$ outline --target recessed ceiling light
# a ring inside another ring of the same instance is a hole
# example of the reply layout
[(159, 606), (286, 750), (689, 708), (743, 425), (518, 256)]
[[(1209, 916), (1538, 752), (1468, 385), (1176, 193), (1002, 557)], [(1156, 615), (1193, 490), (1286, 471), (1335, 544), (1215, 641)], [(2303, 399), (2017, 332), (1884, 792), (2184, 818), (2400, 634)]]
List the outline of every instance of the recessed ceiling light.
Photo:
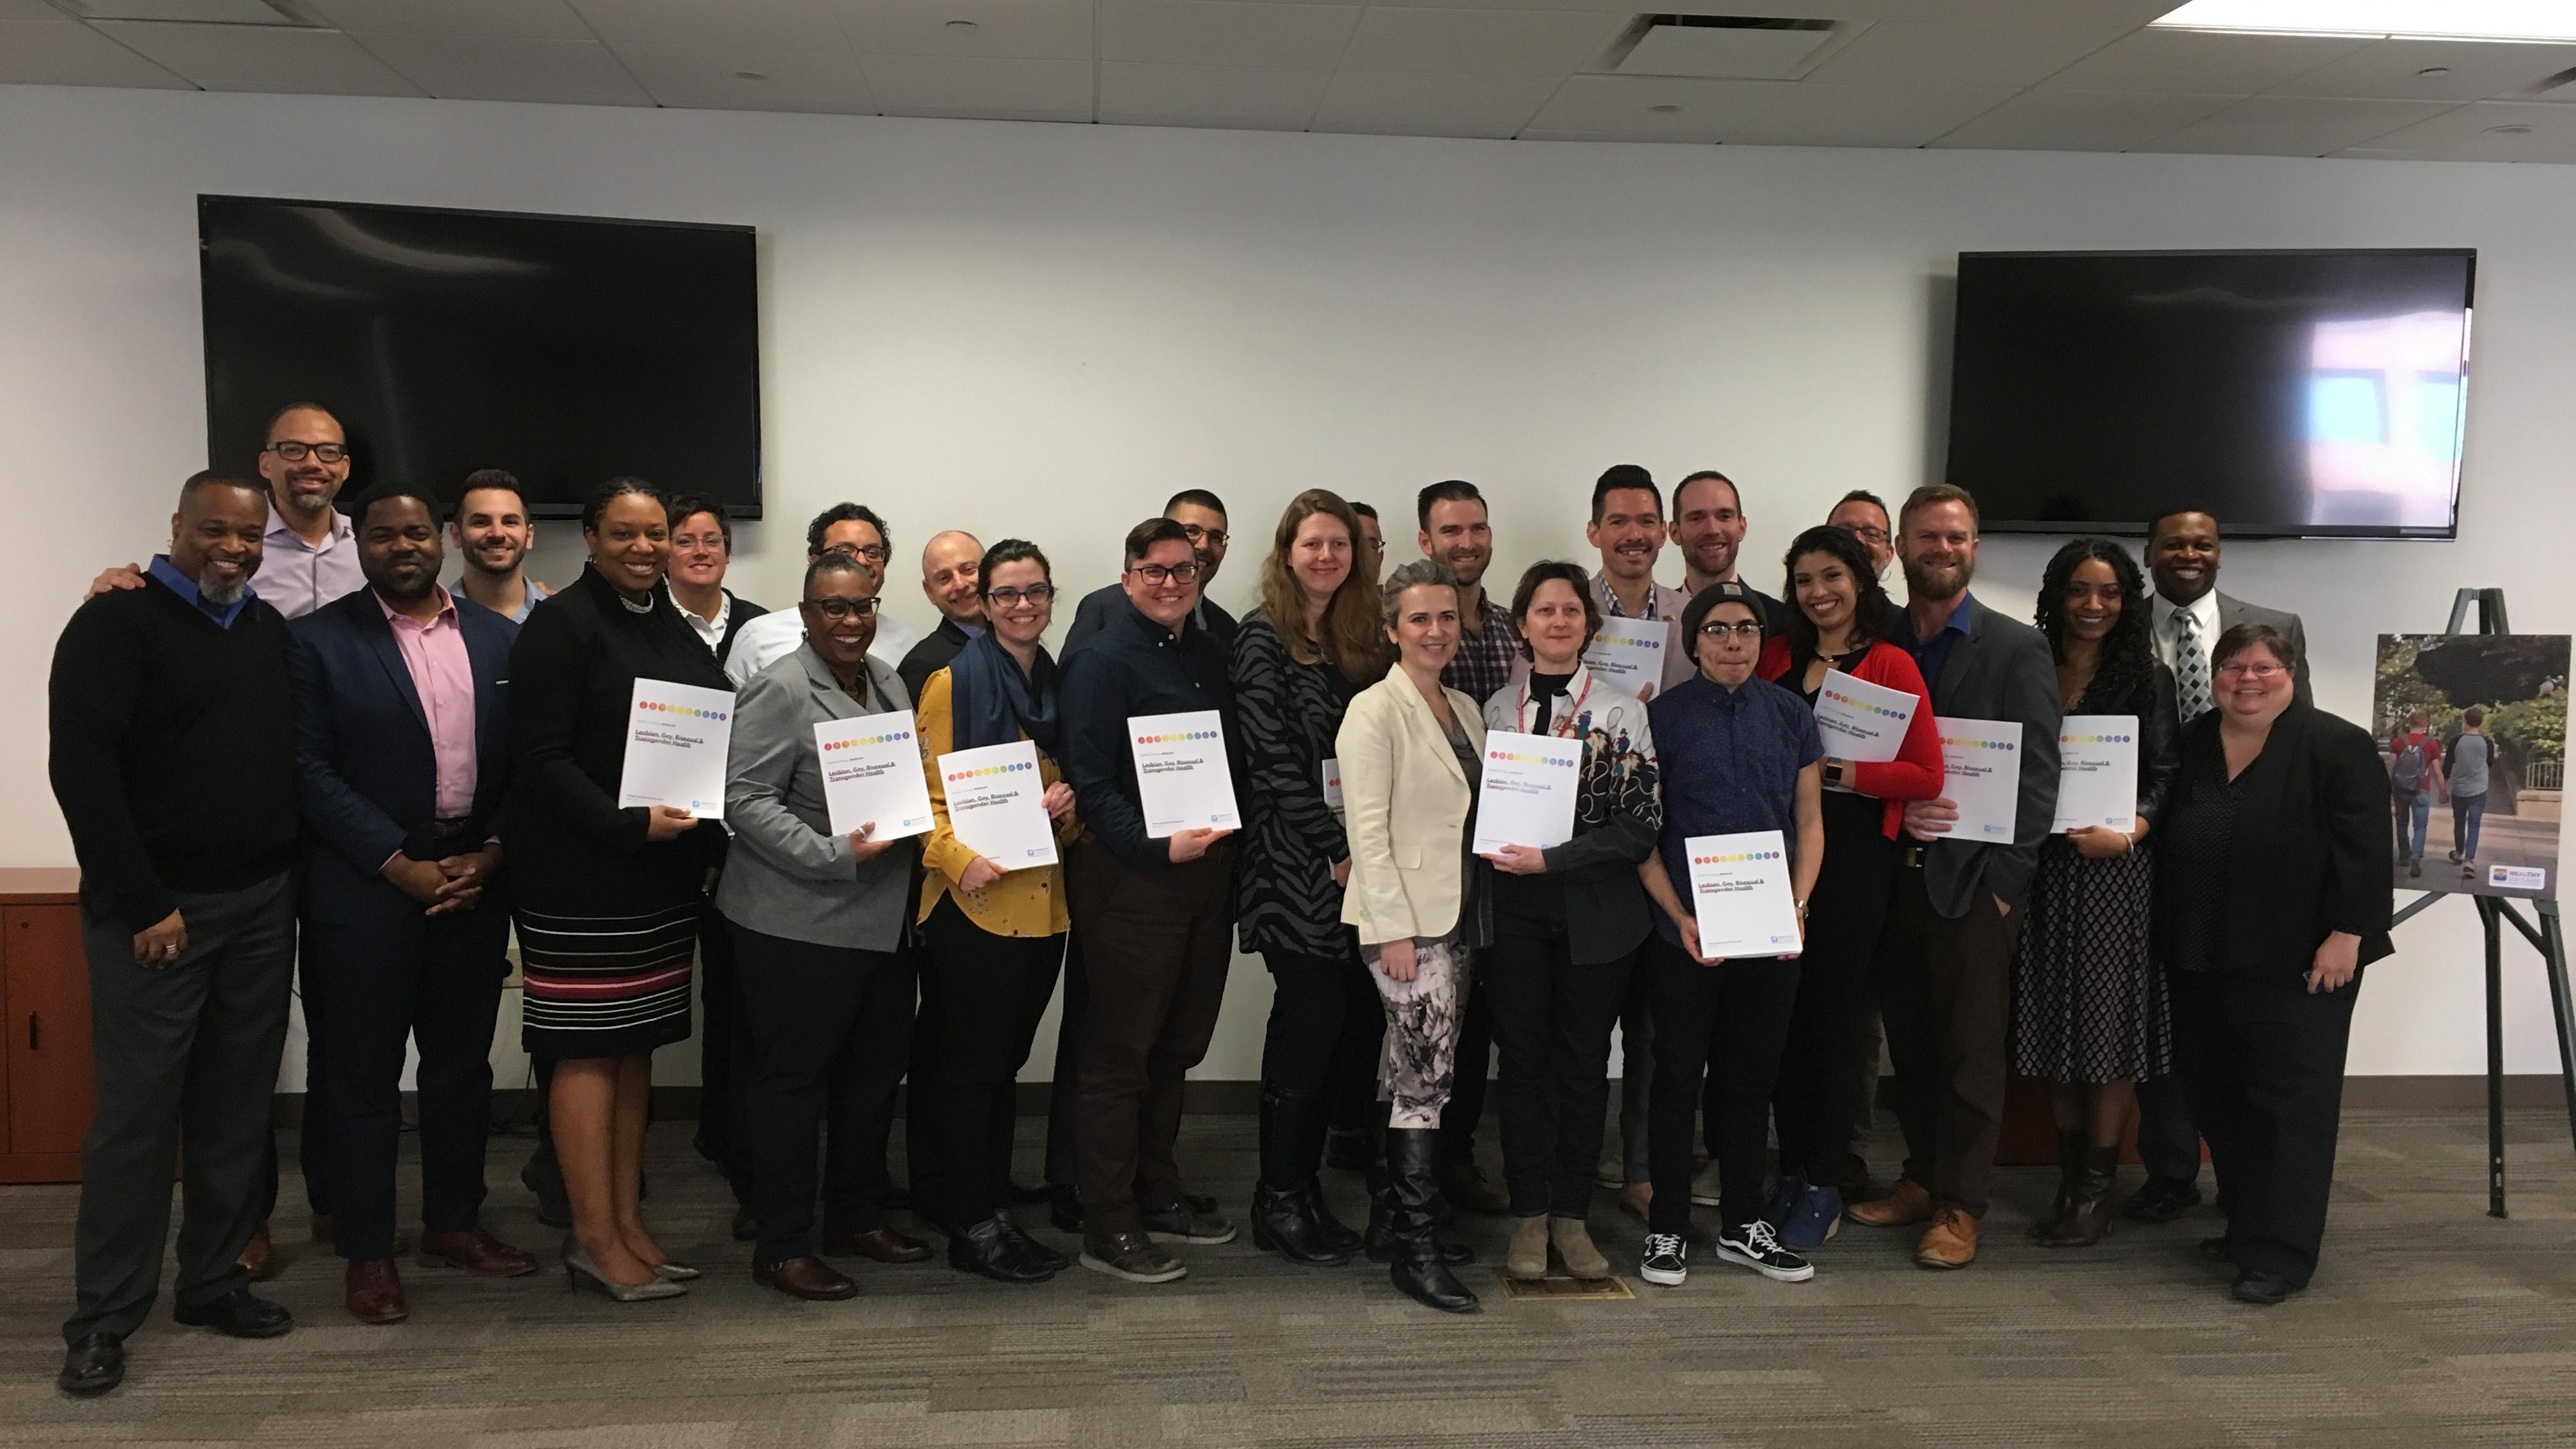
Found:
[(2562, 0), (2189, 0), (2154, 23), (2157, 27), (2317, 35), (2576, 42), (2576, 9)]
[(963, 19), (953, 19), (944, 22), (944, 28), (953, 34), (971, 34), (980, 29), (976, 21)]
[(737, 70), (732, 73), (734, 78), (745, 81), (756, 82), (766, 81), (769, 77), (766, 73), (755, 70)]
[(1646, 111), (1656, 114), (1678, 114), (1683, 108), (1679, 104), (1671, 103), (1659, 103), (1647, 106)]
[(2501, 125), (2485, 128), (2485, 134), (2500, 136), (2520, 136), (2532, 134), (2534, 128), (2527, 124), (2515, 124)]

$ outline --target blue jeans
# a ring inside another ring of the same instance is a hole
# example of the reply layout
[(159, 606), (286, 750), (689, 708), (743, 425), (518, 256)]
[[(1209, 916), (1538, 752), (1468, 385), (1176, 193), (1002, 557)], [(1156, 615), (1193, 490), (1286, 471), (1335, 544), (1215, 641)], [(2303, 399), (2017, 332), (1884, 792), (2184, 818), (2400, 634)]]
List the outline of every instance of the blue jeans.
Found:
[(2480, 824), (2487, 805), (2487, 793), (2481, 792), (2475, 795), (2453, 795), (2451, 801), (2455, 846), (2464, 860), (2474, 859), (2477, 853)]
[(2429, 824), (2431, 793), (2428, 788), (2410, 791), (2400, 790), (2396, 795), (2398, 810), (2398, 853), (2401, 861), (2420, 860), (2424, 853)]

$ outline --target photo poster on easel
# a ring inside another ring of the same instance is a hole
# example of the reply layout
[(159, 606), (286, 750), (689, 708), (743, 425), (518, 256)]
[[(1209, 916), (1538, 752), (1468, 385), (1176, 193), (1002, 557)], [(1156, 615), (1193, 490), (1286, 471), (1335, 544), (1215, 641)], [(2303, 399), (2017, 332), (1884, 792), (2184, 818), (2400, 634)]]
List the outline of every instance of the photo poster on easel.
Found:
[(2372, 716), (2368, 724), (2389, 777), (2397, 846), (2392, 886), (2399, 890), (2526, 898), (2557, 898), (2571, 636), (2465, 633), (2380, 635), (2378, 641)]

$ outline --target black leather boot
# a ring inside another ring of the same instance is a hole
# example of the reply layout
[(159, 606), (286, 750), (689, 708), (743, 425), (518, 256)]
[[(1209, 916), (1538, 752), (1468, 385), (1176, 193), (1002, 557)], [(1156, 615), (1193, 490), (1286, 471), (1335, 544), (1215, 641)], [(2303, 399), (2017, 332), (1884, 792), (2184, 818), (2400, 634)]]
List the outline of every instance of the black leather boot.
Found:
[(1433, 1202), (1437, 1195), (1437, 1133), (1433, 1129), (1388, 1129), (1390, 1179), (1388, 1229), (1397, 1250), (1390, 1268), (1390, 1280), (1399, 1291), (1430, 1307), (1449, 1313), (1480, 1312), (1480, 1300), (1452, 1275), (1433, 1222)]
[(1320, 1240), (1347, 1258), (1361, 1251), (1363, 1237), (1338, 1220), (1330, 1210), (1320, 1184), (1320, 1172), (1329, 1135), (1331, 1113), (1328, 1100), (1320, 1095), (1298, 1097), (1296, 1108), (1278, 1123), (1290, 1156), (1283, 1160), (1283, 1168), (1291, 1164), (1303, 1170), (1300, 1180)]
[(2119, 1148), (2115, 1147), (2088, 1147), (2079, 1160), (2079, 1169), (2072, 1190), (2067, 1213), (2054, 1232), (2041, 1240), (2048, 1247), (2091, 1247), (2106, 1237), (2117, 1209), (2114, 1187)]
[[(1400, 1255), (1401, 1247), (1393, 1229), (1395, 1199), (1383, 1147), (1368, 1172), (1370, 1215), (1364, 1238), (1364, 1254), (1372, 1263), (1393, 1264)], [(1453, 1266), (1473, 1261), (1473, 1249), (1461, 1242), (1445, 1241), (1441, 1243), (1442, 1262)]]
[(1351, 1249), (1326, 1236), (1308, 1187), (1314, 1182), (1320, 1151), (1321, 1100), (1311, 1095), (1286, 1092), (1264, 1092), (1260, 1104), (1260, 1177), (1252, 1198), (1252, 1228), (1255, 1245), (1297, 1263), (1312, 1266), (1337, 1266), (1349, 1262)]
[(2029, 1237), (2046, 1242), (2059, 1232), (2069, 1215), (2078, 1180), (2082, 1172), (2090, 1135), (2081, 1130), (2061, 1130), (2057, 1133), (2061, 1151), (2061, 1175), (2051, 1209), (2030, 1227)]

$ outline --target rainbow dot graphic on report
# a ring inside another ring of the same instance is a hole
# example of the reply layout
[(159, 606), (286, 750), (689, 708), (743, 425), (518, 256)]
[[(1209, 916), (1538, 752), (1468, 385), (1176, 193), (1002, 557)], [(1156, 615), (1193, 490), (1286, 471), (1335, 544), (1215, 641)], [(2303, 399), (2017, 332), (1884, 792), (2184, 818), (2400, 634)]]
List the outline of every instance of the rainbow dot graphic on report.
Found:
[(719, 721), (728, 719), (728, 712), (656, 701), (644, 701), (639, 706), (646, 711)]
[(1892, 719), (1904, 717), (1902, 712), (1853, 697), (1840, 691), (1828, 689), (1821, 691), (1824, 697), (1866, 713)]
[(847, 739), (830, 743), (823, 747), (827, 752), (865, 746), (902, 742), (913, 738), (911, 732), (899, 730), (885, 734)]
[(1727, 864), (1779, 859), (1783, 853), (1778, 851), (1755, 851), (1694, 856), (1691, 863), (1699, 865)]
[(1184, 742), (1217, 738), (1217, 731), (1208, 730), (1136, 736), (1135, 741), (1139, 745)]
[(1999, 740), (1990, 740), (1956, 737), (1942, 737), (1942, 743), (1946, 746), (1964, 749), (1996, 750), (2009, 751), (2016, 747), (2011, 742)]
[(1035, 768), (1034, 764), (1027, 762), (1017, 762), (949, 772), (945, 776), (946, 781), (953, 782), (1031, 770)]
[(1564, 767), (1573, 767), (1575, 760), (1558, 756), (1525, 754), (1499, 749), (1493, 749), (1488, 752), (1489, 761), (1536, 764)]
[(2071, 745), (2117, 743), (2128, 743), (2135, 737), (2125, 734), (2087, 734), (2083, 735), (2061, 734), (2061, 743)]

